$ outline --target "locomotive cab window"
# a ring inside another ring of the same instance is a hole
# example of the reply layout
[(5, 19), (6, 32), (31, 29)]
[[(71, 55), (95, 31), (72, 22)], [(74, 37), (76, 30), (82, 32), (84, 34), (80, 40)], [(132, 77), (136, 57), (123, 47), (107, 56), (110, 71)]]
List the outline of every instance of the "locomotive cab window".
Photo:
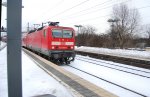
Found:
[(62, 30), (60, 30), (54, 29), (56, 30), (52, 30), (52, 35), (53, 37), (62, 38)]
[(69, 30), (63, 30), (63, 38), (72, 38), (73, 36), (73, 32)]

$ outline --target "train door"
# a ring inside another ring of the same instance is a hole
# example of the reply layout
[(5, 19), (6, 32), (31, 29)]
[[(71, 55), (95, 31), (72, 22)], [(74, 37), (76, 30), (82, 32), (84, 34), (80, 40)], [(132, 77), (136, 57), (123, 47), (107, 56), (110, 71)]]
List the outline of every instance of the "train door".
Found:
[(44, 52), (42, 53), (47, 55), (48, 53), (48, 42), (47, 38), (48, 34), (47, 36), (47, 30), (45, 28), (43, 31), (42, 29), (41, 42), (41, 51)]
[(36, 38), (38, 39), (36, 40), (37, 44), (38, 52), (41, 52), (42, 42), (41, 44), (42, 40), (41, 38), (42, 34), (42, 30), (40, 30), (37, 34)]

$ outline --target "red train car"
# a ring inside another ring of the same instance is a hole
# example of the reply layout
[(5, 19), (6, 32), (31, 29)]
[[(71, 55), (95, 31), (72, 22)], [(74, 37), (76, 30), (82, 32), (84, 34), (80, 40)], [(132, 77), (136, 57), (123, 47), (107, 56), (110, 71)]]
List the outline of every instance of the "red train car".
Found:
[(24, 36), (22, 42), (23, 42), (22, 45), (27, 48), (49, 57), (49, 59), (61, 62), (61, 63), (64, 62), (68, 64), (69, 62), (74, 60), (75, 54), (74, 48), (75, 44), (75, 32), (73, 28), (67, 27), (63, 27), (56, 25), (58, 23), (52, 22), (49, 25), (49, 26), (42, 27), (37, 29), (38, 30), (33, 30), (28, 33), (28, 34)]

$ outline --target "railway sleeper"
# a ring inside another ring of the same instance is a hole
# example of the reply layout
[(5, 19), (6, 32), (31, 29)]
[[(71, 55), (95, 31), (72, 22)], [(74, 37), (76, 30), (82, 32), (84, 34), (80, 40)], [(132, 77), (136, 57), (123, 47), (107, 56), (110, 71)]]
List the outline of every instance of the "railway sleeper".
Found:
[(150, 61), (147, 61), (135, 59), (126, 58), (115, 56), (108, 55), (98, 54), (90, 53), (88, 52), (76, 51), (76, 53), (81, 55), (88, 56), (99, 59), (110, 61), (116, 62), (129, 65), (143, 68), (150, 69)]

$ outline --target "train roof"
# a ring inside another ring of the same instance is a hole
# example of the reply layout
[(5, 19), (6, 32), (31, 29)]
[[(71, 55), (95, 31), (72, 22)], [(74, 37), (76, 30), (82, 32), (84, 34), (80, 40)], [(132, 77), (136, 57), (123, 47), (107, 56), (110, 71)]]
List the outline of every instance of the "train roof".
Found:
[(66, 29), (72, 29), (73, 31), (73, 28), (72, 27), (68, 27), (58, 26), (45, 26), (38, 28), (39, 29), (31, 30), (27, 33), (29, 34), (37, 31), (41, 31), (39, 30), (50, 28), (51, 29), (55, 28)]

